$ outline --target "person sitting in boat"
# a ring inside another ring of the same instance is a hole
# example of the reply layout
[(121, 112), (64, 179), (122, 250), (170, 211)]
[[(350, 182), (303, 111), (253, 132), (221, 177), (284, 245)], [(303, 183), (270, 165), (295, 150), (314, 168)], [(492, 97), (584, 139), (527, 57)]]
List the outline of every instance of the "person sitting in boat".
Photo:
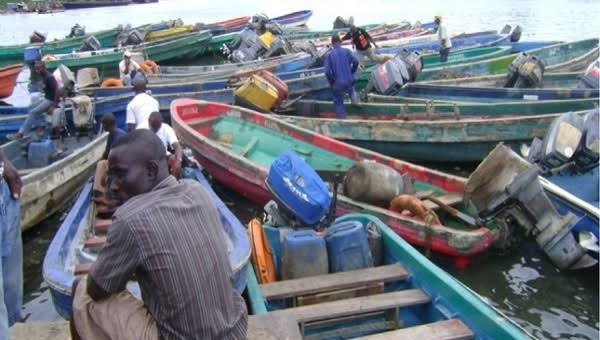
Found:
[(344, 105), (344, 95), (348, 93), (354, 105), (359, 101), (354, 86), (355, 80), (354, 75), (359, 64), (358, 60), (351, 51), (341, 47), (341, 41), (338, 35), (334, 34), (331, 39), (333, 47), (325, 60), (324, 70), (327, 79), (332, 89), (333, 102), (335, 103), (336, 116), (341, 119), (346, 118), (346, 111)]
[(23, 291), (23, 279), (22, 246), (18, 200), (21, 194), (22, 182), (17, 170), (0, 148), (0, 242), (2, 253), (2, 261), (0, 261), (0, 339), (9, 339), (9, 327), (15, 323), (21, 321), (21, 310)]
[(131, 59), (131, 52), (128, 50), (126, 50), (123, 55), (123, 59), (120, 61), (119, 66), (120, 78), (123, 83), (123, 85), (127, 86), (131, 85), (132, 81), (137, 72), (143, 71), (138, 63)]
[(151, 113), (149, 120), (149, 128), (159, 137), (167, 151), (167, 161), (170, 174), (179, 179), (181, 169), (183, 152), (178, 139), (172, 127), (167, 124), (163, 123), (163, 119), (161, 113), (156, 111)]
[(48, 71), (44, 62), (40, 60), (35, 62), (34, 66), (34, 70), (42, 79), (44, 97), (34, 98), (30, 105), (28, 115), (18, 132), (14, 135), (14, 139), (22, 139), (25, 134), (29, 133), (36, 127), (40, 129), (41, 135), (45, 132), (44, 127), (46, 124), (46, 119), (43, 114), (53, 115), (54, 109), (59, 106), (60, 98), (60, 90), (57, 82), (54, 76)]
[(94, 178), (93, 195), (93, 200), (97, 203), (113, 209), (115, 204), (110, 200), (107, 194), (108, 189), (107, 188), (108, 156), (112, 146), (127, 133), (125, 131), (117, 127), (116, 120), (112, 113), (106, 113), (101, 119), (102, 130), (109, 133), (107, 140), (105, 149), (101, 159), (97, 164)]
[[(138, 129), (124, 136), (113, 146), (109, 155), (110, 191), (123, 204), (116, 210), (106, 241), (88, 275), (74, 284), (71, 331), (74, 339), (246, 339), (247, 313), (245, 302), (232, 285), (232, 270), (229, 262), (222, 224), (217, 208), (207, 192), (197, 182), (184, 179), (178, 181), (168, 173), (165, 149), (160, 139), (149, 129)], [(126, 284), (134, 275), (139, 283), (142, 300), (136, 299), (126, 288)]]
[(440, 50), (439, 48), (440, 58), (440, 62), (446, 62), (448, 58), (449, 51), (452, 46), (451, 40), (448, 35), (446, 25), (442, 21), (442, 16), (437, 14), (434, 18), (434, 21), (437, 26), (438, 40), (440, 44)]
[(132, 81), (133, 87), (135, 94), (134, 98), (128, 103), (126, 111), (126, 120), (128, 131), (141, 128), (148, 129), (148, 119), (151, 113), (159, 110), (159, 105), (158, 101), (146, 92), (146, 87), (147, 81), (145, 77), (142, 73), (138, 73)]
[(376, 55), (375, 50), (371, 47), (378, 48), (377, 44), (372, 38), (367, 31), (360, 27), (354, 26), (354, 18), (350, 16), (348, 23), (350, 26), (350, 31), (345, 34), (342, 38), (342, 42), (344, 40), (352, 39), (352, 43), (358, 55), (361, 64), (366, 57), (373, 62), (380, 63), (384, 61), (384, 58)]

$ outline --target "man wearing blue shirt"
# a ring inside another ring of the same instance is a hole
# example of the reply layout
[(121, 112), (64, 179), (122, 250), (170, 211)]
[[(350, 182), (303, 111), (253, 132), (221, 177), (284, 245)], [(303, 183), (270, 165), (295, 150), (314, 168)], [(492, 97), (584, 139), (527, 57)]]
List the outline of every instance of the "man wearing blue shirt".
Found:
[(354, 75), (359, 64), (358, 60), (350, 50), (341, 47), (341, 41), (338, 35), (332, 35), (331, 42), (333, 47), (325, 61), (325, 74), (332, 89), (333, 100), (336, 108), (336, 116), (341, 119), (346, 118), (346, 112), (343, 101), (345, 93), (349, 95), (353, 104), (358, 102), (357, 95), (354, 86), (355, 80)]

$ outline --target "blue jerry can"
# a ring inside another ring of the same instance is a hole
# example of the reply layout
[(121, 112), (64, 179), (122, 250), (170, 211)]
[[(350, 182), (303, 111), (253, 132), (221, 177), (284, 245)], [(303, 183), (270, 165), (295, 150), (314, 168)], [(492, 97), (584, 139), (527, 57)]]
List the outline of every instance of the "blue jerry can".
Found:
[(327, 229), (325, 237), (329, 259), (330, 272), (340, 272), (365, 268), (374, 266), (366, 231), (362, 224), (357, 221), (346, 221), (332, 225)]
[(284, 239), (282, 253), (282, 262), (281, 271), (283, 280), (326, 274), (329, 272), (328, 263), (327, 248), (326, 243), (323, 237), (316, 234), (315, 230), (302, 230), (288, 233)]

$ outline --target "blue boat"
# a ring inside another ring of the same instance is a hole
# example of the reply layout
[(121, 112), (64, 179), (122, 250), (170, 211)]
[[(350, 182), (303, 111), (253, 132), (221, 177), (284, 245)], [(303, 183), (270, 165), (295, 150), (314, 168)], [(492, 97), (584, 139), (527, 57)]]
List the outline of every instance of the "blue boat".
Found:
[[(75, 203), (57, 232), (48, 249), (43, 264), (43, 277), (49, 286), (54, 305), (58, 313), (65, 319), (69, 319), (71, 310), (71, 287), (75, 277), (74, 273), (78, 264), (92, 261), (96, 257), (82, 250), (82, 246), (86, 234), (91, 232), (94, 216), (92, 216), (93, 206), (91, 199), (92, 189), (92, 183), (88, 182), (84, 187)], [(246, 288), (247, 265), (250, 255), (250, 245), (246, 231), (243, 226), (213, 191), (210, 185), (198, 169), (183, 168), (183, 177), (197, 180), (210, 195), (220, 214), (224, 229), (227, 236), (229, 259), (234, 276), (233, 278), (234, 288), (240, 293)], [(130, 282), (127, 287), (135, 294), (139, 293), (139, 286)]]
[[(248, 293), (252, 315), (249, 320), (250, 330), (263, 332), (264, 338), (281, 339), (344, 339), (356, 337), (363, 339), (386, 339), (395, 338), (418, 339), (528, 339), (530, 335), (489, 303), (427, 259), (376, 217), (364, 214), (350, 214), (338, 218), (334, 223), (353, 222), (368, 230), (371, 235), (377, 234), (381, 235), (381, 263), (376, 262), (376, 266), (348, 271), (259, 284), (253, 268), (248, 267)], [(263, 226), (276, 267), (280, 265), (281, 253), (277, 228)], [(376, 245), (370, 249), (379, 249)]]
[(516, 42), (512, 42), (511, 45), (511, 53), (519, 53), (531, 50), (549, 46), (557, 44), (564, 43), (561, 41), (520, 41)]
[(306, 25), (306, 22), (309, 20), (313, 13), (312, 10), (304, 10), (300, 11), (294, 12), (288, 14), (270, 19), (270, 21), (278, 24), (283, 29)]
[[(479, 32), (477, 33), (460, 35), (452, 38), (452, 51), (456, 51), (461, 50), (480, 47), (486, 47), (508, 45), (510, 44), (510, 34), (501, 34), (486, 32)], [(396, 54), (404, 49), (411, 51), (422, 53), (437, 53), (439, 50), (439, 42), (437, 40), (431, 41), (408, 44), (393, 47), (381, 48), (377, 49), (377, 54)]]

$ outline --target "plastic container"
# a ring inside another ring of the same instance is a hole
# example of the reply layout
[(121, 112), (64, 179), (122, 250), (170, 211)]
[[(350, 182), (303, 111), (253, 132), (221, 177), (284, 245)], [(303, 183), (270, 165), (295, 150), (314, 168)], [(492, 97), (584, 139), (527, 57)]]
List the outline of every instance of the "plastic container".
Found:
[(373, 266), (373, 261), (366, 230), (360, 222), (356, 221), (345, 221), (333, 225), (326, 230), (325, 238), (327, 246), (327, 251), (329, 255), (329, 266), (331, 272), (340, 272), (371, 267)]
[(282, 259), (282, 280), (299, 278), (325, 274), (329, 272), (327, 249), (325, 239), (321, 236), (317, 235), (314, 230), (302, 230), (288, 233), (285, 237), (283, 242)]
[(397, 171), (386, 165), (371, 161), (362, 161), (357, 163), (347, 171), (343, 185), (345, 195), (355, 200), (369, 203), (384, 204), (386, 207), (392, 199), (400, 194), (404, 193), (404, 179)]
[(270, 32), (268, 30), (267, 32), (261, 35), (260, 36), (259, 38), (262, 44), (266, 49), (270, 49), (273, 43), (276, 38), (277, 37)]
[(279, 95), (276, 88), (260, 76), (254, 75), (247, 80), (244, 84), (235, 91), (235, 96), (263, 111), (269, 111), (274, 106), (278, 99)]
[(47, 166), (51, 163), (51, 156), (54, 151), (54, 145), (52, 140), (45, 140), (40, 142), (32, 142), (29, 144), (27, 157), (28, 157), (29, 166), (35, 168)]
[(264, 79), (276, 88), (278, 93), (278, 98), (275, 104), (275, 107), (278, 107), (284, 100), (288, 98), (289, 91), (287, 84), (270, 71), (264, 70), (259, 70), (256, 74)]

